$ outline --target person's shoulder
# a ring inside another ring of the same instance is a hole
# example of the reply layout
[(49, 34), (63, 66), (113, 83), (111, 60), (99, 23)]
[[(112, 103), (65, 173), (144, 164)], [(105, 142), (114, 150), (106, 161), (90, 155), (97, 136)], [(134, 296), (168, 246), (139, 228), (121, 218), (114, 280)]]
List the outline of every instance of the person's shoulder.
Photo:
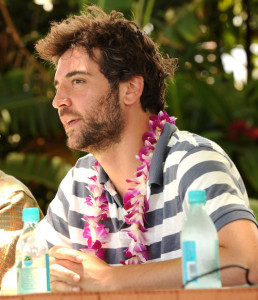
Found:
[(198, 148), (202, 149), (201, 148), (213, 150), (222, 154), (225, 155), (224, 151), (218, 144), (211, 140), (198, 134), (187, 131), (185, 131), (177, 129), (172, 135), (169, 141), (168, 146), (169, 146), (171, 151), (191, 151)]
[(75, 166), (73, 167), (76, 168), (80, 168), (91, 169), (96, 161), (96, 159), (92, 154), (88, 154), (84, 156), (79, 158), (76, 162)]
[(55, 199), (59, 202), (60, 198), (63, 203), (69, 200), (71, 196), (72, 197), (80, 195), (83, 190), (85, 189), (85, 185), (90, 177), (94, 175), (94, 171), (92, 167), (97, 159), (93, 156), (94, 155), (88, 154), (84, 156), (79, 158), (74, 165), (66, 174), (60, 183), (57, 194)]
[(85, 179), (92, 176), (94, 172), (93, 168), (95, 161), (96, 163), (96, 159), (92, 154), (88, 154), (78, 159), (73, 168), (68, 172), (67, 176), (66, 176), (68, 180), (79, 181), (79, 183), (82, 179), (83, 178)]
[(7, 198), (10, 196), (8, 195), (15, 195), (15, 193), (19, 192), (23, 192), (31, 198), (34, 199), (34, 197), (28, 187), (22, 182), (15, 177), (9, 174), (4, 173), (1, 169), (0, 171), (0, 187), (1, 185), (0, 197)]
[(96, 159), (92, 154), (88, 154), (84, 156), (79, 158), (74, 165), (67, 173), (65, 177), (64, 177), (62, 181), (63, 183), (67, 181), (73, 180), (77, 180), (76, 178), (83, 176), (88, 176), (93, 170), (92, 168), (96, 160)]

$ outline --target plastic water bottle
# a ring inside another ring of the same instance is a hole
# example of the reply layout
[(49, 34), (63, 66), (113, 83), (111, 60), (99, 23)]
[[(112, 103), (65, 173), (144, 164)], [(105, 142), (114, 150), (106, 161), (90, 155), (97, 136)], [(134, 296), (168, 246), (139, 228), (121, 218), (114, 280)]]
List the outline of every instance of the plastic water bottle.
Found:
[(219, 268), (219, 256), (217, 232), (213, 222), (207, 213), (204, 205), (206, 201), (206, 194), (204, 190), (194, 190), (189, 192), (188, 196), (189, 196), (190, 209), (181, 234), (182, 263), (183, 277), (183, 283), (186, 288), (217, 288), (221, 287), (220, 272), (218, 271), (206, 276), (194, 279), (193, 281), (186, 284), (187, 282), (200, 275)]
[(17, 243), (16, 250), (16, 259), (17, 281), (17, 294), (42, 293), (50, 292), (49, 266), (48, 247), (46, 241), (42, 237), (38, 229), (39, 213), (38, 208), (24, 208), (23, 211), (23, 218), (24, 224), (23, 231)]

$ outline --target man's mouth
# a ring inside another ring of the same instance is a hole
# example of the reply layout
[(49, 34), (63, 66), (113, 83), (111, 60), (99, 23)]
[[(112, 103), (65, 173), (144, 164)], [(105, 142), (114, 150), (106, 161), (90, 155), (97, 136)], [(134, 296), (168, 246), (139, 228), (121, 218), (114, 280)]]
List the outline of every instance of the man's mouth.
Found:
[(65, 122), (65, 126), (64, 126), (66, 131), (69, 129), (78, 122), (79, 122), (79, 119), (69, 119)]
[(74, 121), (72, 118), (71, 120), (69, 120), (65, 123), (68, 125)]

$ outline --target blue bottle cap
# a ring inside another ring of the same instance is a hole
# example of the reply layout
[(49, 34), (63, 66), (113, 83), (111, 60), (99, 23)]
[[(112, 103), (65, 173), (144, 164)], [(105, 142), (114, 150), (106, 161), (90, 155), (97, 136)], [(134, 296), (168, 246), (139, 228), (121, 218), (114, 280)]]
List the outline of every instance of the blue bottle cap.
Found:
[(38, 222), (39, 220), (39, 209), (36, 207), (32, 207), (34, 208), (24, 208), (23, 211), (23, 221), (26, 222)]
[(189, 202), (190, 204), (195, 203), (205, 203), (206, 201), (206, 192), (203, 190), (191, 190), (191, 192), (190, 190), (188, 194)]

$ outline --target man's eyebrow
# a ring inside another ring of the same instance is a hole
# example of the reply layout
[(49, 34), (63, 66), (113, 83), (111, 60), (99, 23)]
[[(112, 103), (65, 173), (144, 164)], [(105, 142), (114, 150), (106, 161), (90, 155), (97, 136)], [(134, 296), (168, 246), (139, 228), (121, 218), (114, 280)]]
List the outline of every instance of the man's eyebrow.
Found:
[[(65, 77), (68, 78), (70, 78), (77, 75), (83, 75), (90, 76), (91, 74), (85, 71), (81, 71), (77, 70), (76, 71), (72, 71), (67, 73)], [(55, 88), (58, 84), (59, 83), (58, 80), (54, 80), (54, 86)]]
[(67, 73), (65, 77), (68, 78), (72, 77), (76, 75), (85, 75), (90, 76), (91, 74), (85, 71), (81, 71), (77, 70), (79, 71), (72, 71)]

